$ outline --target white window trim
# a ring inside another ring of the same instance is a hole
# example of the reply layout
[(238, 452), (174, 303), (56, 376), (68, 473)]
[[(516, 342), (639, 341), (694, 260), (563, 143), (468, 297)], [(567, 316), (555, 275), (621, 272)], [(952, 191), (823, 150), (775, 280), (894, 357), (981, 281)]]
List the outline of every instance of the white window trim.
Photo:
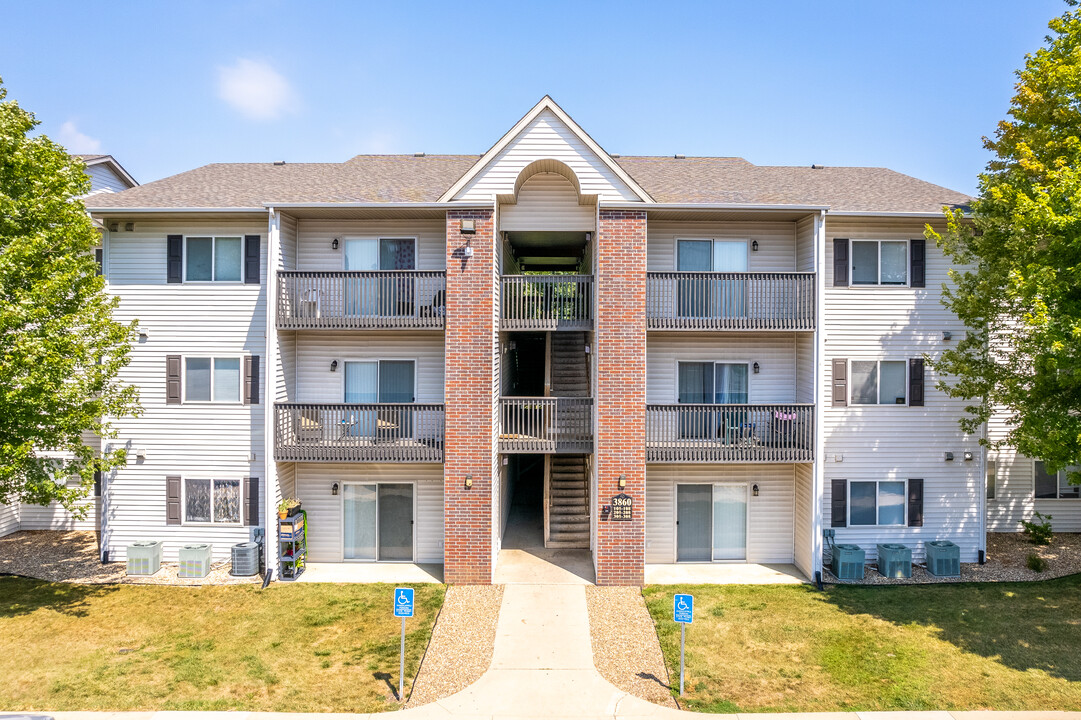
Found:
[(378, 253), (379, 247), (379, 243), (383, 240), (412, 240), (414, 244), (414, 270), (384, 270), (382, 269), (362, 272), (414, 272), (419, 271), (419, 250), (420, 240), (418, 236), (404, 235), (357, 236), (351, 235), (341, 237), (341, 269), (345, 271), (346, 258), (345, 245), (348, 240), (375, 240)]
[[(339, 555), (341, 562), (369, 564), (378, 563), (386, 563), (417, 562), (418, 519), (418, 483), (414, 480), (341, 480), (340, 484), (339, 497)], [(377, 494), (375, 521), (375, 533), (376, 543), (374, 559), (344, 558), (344, 527), (345, 523), (344, 510), (345, 485), (412, 485), (412, 559), (408, 561), (394, 560), (379, 560), (379, 532), (378, 487)]]
[[(242, 405), (244, 401), (244, 373), (245, 359), (250, 356), (250, 352), (237, 355), (181, 355), (181, 361), (182, 404), (191, 405)], [(240, 360), (238, 384), (239, 391), (237, 400), (214, 400), (214, 363), (215, 359), (236, 359)], [(211, 359), (210, 389), (211, 400), (187, 400), (187, 363), (188, 359)]]
[[(673, 267), (676, 272), (706, 272), (708, 271), (680, 271), (678, 255), (679, 247), (679, 243), (683, 241), (698, 242), (707, 242), (714, 243), (718, 241), (727, 242), (743, 242), (745, 247), (747, 262), (747, 273), (751, 273), (751, 247), (752, 239), (745, 237), (676, 237), (674, 240), (673, 257)], [(732, 271), (718, 271), (713, 266), (714, 253), (711, 247), (711, 269), (709, 272), (734, 272)]]
[[(717, 364), (730, 365), (744, 365), (747, 369), (747, 401), (746, 405), (755, 404), (752, 400), (753, 373), (751, 361), (739, 359), (735, 360), (717, 360), (707, 359), (697, 360), (684, 358), (675, 360), (675, 379), (673, 404), (680, 404), (678, 399), (679, 395), (679, 366), (682, 364), (695, 364), (708, 363), (714, 366), (714, 383), (715, 381)], [(714, 398), (716, 395), (716, 387), (714, 390)], [(704, 404), (718, 404), (713, 402)]]
[[(864, 288), (911, 288), (911, 253), (910, 240), (906, 239), (851, 239), (849, 250), (849, 287)], [(904, 284), (882, 284), (881, 279), (881, 246), (882, 242), (893, 243), (905, 243), (906, 269), (906, 280)], [(857, 283), (854, 279), (854, 243), (876, 243), (878, 247), (878, 260), (876, 278), (876, 283)]]
[[(909, 394), (910, 380), (910, 367), (907, 359), (885, 358), (848, 358), (848, 386), (849, 396), (848, 401), (850, 406), (863, 407), (908, 407), (910, 400)], [(901, 362), (904, 367), (905, 376), (903, 387), (906, 401), (902, 404), (896, 403), (863, 403), (855, 401), (855, 386), (852, 367), (854, 362), (876, 362), (876, 394), (881, 398), (880, 366), (882, 362)]]
[[(746, 564), (751, 554), (751, 512), (752, 498), (750, 489), (751, 483), (745, 482), (681, 481), (672, 483), (672, 506), (674, 510), (672, 529), (672, 562), (684, 565), (699, 564)], [(714, 549), (711, 542), (711, 561), (678, 561), (678, 489), (679, 485), (709, 485), (711, 489), (711, 516), (710, 525), (712, 538), (713, 508), (713, 489), (719, 486), (734, 487), (742, 487), (745, 492), (745, 536), (744, 557), (740, 559), (713, 559)]]
[[(414, 400), (412, 404), (418, 404), (418, 386), (419, 382), (418, 371), (418, 359), (414, 357), (395, 357), (361, 358), (351, 357), (342, 360), (342, 369), (339, 395), (342, 399), (342, 403), (346, 404), (345, 398), (346, 388), (345, 363), (375, 363), (377, 367), (376, 382), (376, 389), (378, 395), (379, 379), (379, 364), (383, 362), (413, 362), (413, 386), (412, 393)], [(384, 404), (377, 399), (375, 403), (359, 403), (362, 404)]]
[[(245, 238), (244, 234), (236, 235), (224, 234), (218, 235), (212, 234), (183, 235), (182, 258), (182, 276), (184, 284), (199, 285), (245, 285)], [(226, 239), (240, 238), (240, 280), (214, 280), (216, 269), (216, 243), (219, 238)], [(211, 280), (189, 280), (187, 276), (188, 261), (188, 238), (200, 239), (209, 237), (212, 241), (211, 252)]]
[[(1067, 481), (1065, 469), (1059, 470), (1056, 476), (1057, 481), (1056, 498), (1036, 497), (1036, 464), (1043, 461), (1032, 460), (1032, 476), (1033, 482), (1032, 486), (1033, 498), (1036, 501), (1067, 500), (1072, 501), (1081, 499), (1081, 486), (1071, 485)], [(1078, 492), (1078, 496), (1062, 496), (1064, 487)]]
[[(209, 476), (199, 475), (181, 476), (181, 511), (182, 525), (194, 527), (224, 527), (229, 528), (244, 527), (245, 493), (245, 478), (228, 475), (214, 475)], [(214, 481), (238, 481), (240, 487), (239, 510), (239, 518), (237, 522), (213, 522), (214, 504)], [(209, 480), (211, 484), (211, 495), (210, 499), (211, 521), (209, 522), (187, 520), (187, 484), (188, 480)]]
[[(880, 527), (887, 528), (900, 528), (908, 526), (908, 504), (909, 488), (907, 479), (899, 479), (883, 478), (874, 480), (848, 480), (846, 486), (846, 523), (848, 528)], [(851, 497), (851, 483), (875, 483), (875, 516), (876, 522), (872, 524), (853, 524), (851, 517), (852, 506)], [(902, 483), (904, 488), (902, 495), (903, 521), (898, 524), (879, 524), (879, 484), (884, 483)]]

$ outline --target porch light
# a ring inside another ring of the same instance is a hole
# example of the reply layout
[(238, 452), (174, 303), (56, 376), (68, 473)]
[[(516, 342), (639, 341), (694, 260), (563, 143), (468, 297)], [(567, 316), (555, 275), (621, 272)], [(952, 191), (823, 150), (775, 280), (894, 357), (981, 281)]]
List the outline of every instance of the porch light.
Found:
[(332, 490), (332, 496), (337, 496), (339, 493), (339, 483), (335, 481), (332, 485), (331, 492)]
[(947, 461), (953, 461), (954, 459), (954, 453), (948, 451), (944, 453), (944, 460)]
[(623, 490), (626, 486), (626, 480), (625, 475), (618, 475), (618, 487)]
[(475, 234), (475, 221), (472, 219), (462, 219), (460, 222), (460, 232), (463, 234)]
[(942, 332), (942, 337), (944, 341), (950, 341), (952, 338), (952, 332), (948, 330), (946, 330)]
[(759, 486), (758, 484), (754, 484), (752, 488), (752, 494), (755, 498), (759, 496)]
[(331, 245), (332, 249), (337, 250), (339, 247), (339, 238), (335, 237), (332, 241)]
[(759, 249), (759, 244), (757, 240), (753, 240), (751, 246), (752, 251), (757, 252)]
[(975, 458), (973, 452), (969, 451), (965, 451), (963, 454), (963, 457), (965, 461), (971, 461)]
[(754, 362), (752, 368), (753, 366), (753, 373), (755, 374), (759, 374), (760, 370), (760, 366), (758, 362)]
[(465, 476), (465, 488), (469, 489), (472, 488), (473, 482), (471, 473)]
[(330, 371), (332, 372), (336, 372), (338, 365), (338, 361), (333, 359), (330, 365)]

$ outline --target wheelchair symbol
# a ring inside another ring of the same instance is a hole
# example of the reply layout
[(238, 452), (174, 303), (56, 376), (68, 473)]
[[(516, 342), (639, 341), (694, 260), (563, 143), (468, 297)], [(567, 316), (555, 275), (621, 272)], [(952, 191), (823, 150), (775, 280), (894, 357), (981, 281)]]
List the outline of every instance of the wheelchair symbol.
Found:
[(683, 598), (680, 598), (679, 602), (677, 606), (680, 611), (685, 611), (690, 609)]
[(398, 597), (398, 603), (404, 605), (408, 605), (410, 601), (403, 590)]

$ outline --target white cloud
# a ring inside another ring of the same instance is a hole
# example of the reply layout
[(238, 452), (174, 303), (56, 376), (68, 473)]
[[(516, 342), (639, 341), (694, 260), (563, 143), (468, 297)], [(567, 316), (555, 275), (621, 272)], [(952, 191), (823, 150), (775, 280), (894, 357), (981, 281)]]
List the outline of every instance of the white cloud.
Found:
[(227, 67), (219, 67), (219, 97), (246, 116), (255, 120), (271, 120), (281, 115), (294, 101), (294, 92), (288, 81), (280, 74), (267, 64), (240, 57), (234, 65)]
[(62, 124), (57, 139), (69, 152), (76, 154), (95, 154), (100, 152), (102, 142), (79, 131), (74, 121), (70, 120)]

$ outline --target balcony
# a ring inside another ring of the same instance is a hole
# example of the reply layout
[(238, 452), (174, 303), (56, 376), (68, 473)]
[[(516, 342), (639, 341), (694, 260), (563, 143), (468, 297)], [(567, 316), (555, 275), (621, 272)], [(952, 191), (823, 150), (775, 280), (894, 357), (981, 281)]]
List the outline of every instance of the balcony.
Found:
[(506, 330), (587, 330), (592, 328), (593, 298), (593, 277), (589, 275), (504, 275), (502, 279), (502, 292), (501, 329)]
[(647, 277), (647, 327), (652, 330), (713, 330), (730, 331), (753, 330), (815, 330), (815, 273), (721, 273), (699, 272), (648, 272)]
[(433, 405), (381, 403), (377, 404), (328, 404), (276, 403), (275, 408), (275, 460), (287, 462), (444, 462), (444, 408), (443, 404)]
[(499, 439), (499, 450), (506, 453), (592, 453), (593, 441), (593, 398), (503, 397), (500, 401), (501, 425)]
[(814, 453), (814, 404), (755, 405), (680, 404), (676, 405), (648, 405), (646, 425), (646, 462), (682, 463), (687, 462), (769, 463), (812, 462)]
[(445, 314), (445, 271), (279, 271), (276, 322), (277, 329), (291, 330), (325, 329), (344, 330), (367, 329), (443, 329)]

